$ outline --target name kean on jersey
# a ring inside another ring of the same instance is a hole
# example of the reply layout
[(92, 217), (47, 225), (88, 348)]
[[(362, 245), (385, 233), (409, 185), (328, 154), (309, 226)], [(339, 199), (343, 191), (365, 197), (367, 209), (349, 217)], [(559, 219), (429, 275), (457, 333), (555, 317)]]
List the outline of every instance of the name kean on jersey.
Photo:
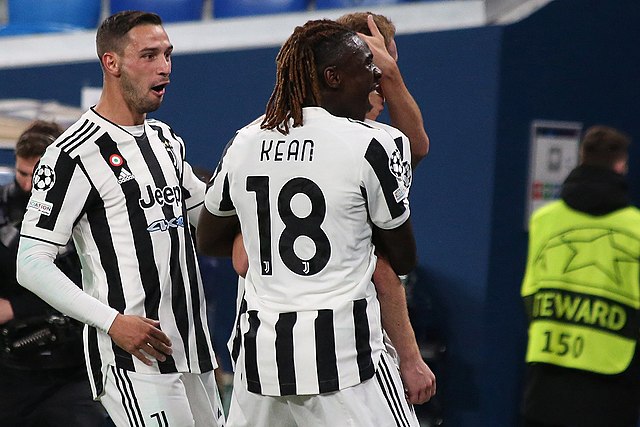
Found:
[(302, 142), (295, 139), (290, 141), (284, 140), (263, 140), (260, 156), (260, 161), (273, 161), (277, 162), (286, 161), (306, 161), (310, 162), (313, 161), (314, 141), (306, 139)]
[(628, 316), (624, 306), (615, 303), (611, 301), (587, 295), (568, 293), (552, 290), (537, 291), (533, 297), (531, 309), (532, 318), (536, 320), (555, 320), (597, 327), (614, 331), (619, 331), (626, 325)]
[(166, 186), (163, 188), (153, 188), (148, 184), (146, 187), (147, 196), (145, 201), (145, 196), (141, 197), (138, 202), (143, 209), (149, 209), (157, 203), (161, 206), (168, 204), (180, 205), (182, 197), (180, 186)]

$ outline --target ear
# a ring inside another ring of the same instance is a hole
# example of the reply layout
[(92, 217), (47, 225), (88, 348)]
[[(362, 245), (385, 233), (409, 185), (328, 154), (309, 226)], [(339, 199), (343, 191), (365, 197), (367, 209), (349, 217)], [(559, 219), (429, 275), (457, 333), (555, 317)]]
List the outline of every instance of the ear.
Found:
[(323, 74), (325, 82), (329, 88), (338, 88), (342, 81), (340, 73), (336, 66), (330, 66), (325, 68)]
[(107, 52), (103, 54), (101, 60), (102, 66), (106, 73), (116, 77), (120, 77), (120, 58), (116, 53), (112, 52)]

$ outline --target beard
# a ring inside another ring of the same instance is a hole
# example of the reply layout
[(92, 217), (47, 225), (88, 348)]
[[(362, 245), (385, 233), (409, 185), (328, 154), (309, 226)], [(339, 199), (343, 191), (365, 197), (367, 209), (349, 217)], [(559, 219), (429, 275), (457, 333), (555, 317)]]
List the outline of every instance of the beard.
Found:
[(123, 72), (121, 76), (121, 84), (125, 100), (130, 108), (141, 114), (145, 114), (151, 112), (156, 111), (160, 106), (162, 98), (158, 99), (151, 99), (147, 96), (149, 91), (145, 92), (142, 88), (138, 86), (130, 79), (129, 75)]

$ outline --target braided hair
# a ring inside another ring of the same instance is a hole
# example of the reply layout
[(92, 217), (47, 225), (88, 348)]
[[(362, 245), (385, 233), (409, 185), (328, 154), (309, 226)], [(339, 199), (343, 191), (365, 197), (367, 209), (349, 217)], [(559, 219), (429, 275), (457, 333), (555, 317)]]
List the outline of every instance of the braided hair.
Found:
[(289, 120), (293, 120), (293, 128), (303, 125), (302, 107), (306, 105), (318, 105), (322, 102), (321, 95), (321, 88), (323, 65), (338, 62), (352, 43), (348, 42), (357, 34), (346, 27), (333, 21), (324, 19), (309, 21), (302, 26), (297, 27), (281, 48), (276, 58), (277, 69), (276, 84), (266, 107), (266, 113), (261, 125), (261, 129), (276, 129), (283, 134), (289, 134)]

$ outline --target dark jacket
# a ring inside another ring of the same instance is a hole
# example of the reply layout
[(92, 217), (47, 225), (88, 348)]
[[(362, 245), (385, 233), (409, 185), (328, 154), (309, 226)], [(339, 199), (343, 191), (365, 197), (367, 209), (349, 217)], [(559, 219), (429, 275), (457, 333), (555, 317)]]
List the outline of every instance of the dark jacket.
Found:
[[(81, 336), (81, 328), (78, 323), (62, 315), (34, 294), (19, 284), (16, 279), (16, 262), (20, 228), (30, 194), (23, 191), (15, 181), (0, 187), (0, 297), (10, 301), (14, 314), (14, 320), (0, 326), (0, 365), (21, 369), (39, 369), (75, 367), (83, 363)], [(72, 245), (68, 245), (65, 255), (57, 258), (56, 263), (76, 284), (80, 285), (81, 277), (79, 260)], [(21, 339), (27, 340), (39, 337), (39, 341), (33, 341), (9, 352), (6, 347), (13, 348)], [(51, 335), (55, 335), (56, 343), (51, 340)]]

